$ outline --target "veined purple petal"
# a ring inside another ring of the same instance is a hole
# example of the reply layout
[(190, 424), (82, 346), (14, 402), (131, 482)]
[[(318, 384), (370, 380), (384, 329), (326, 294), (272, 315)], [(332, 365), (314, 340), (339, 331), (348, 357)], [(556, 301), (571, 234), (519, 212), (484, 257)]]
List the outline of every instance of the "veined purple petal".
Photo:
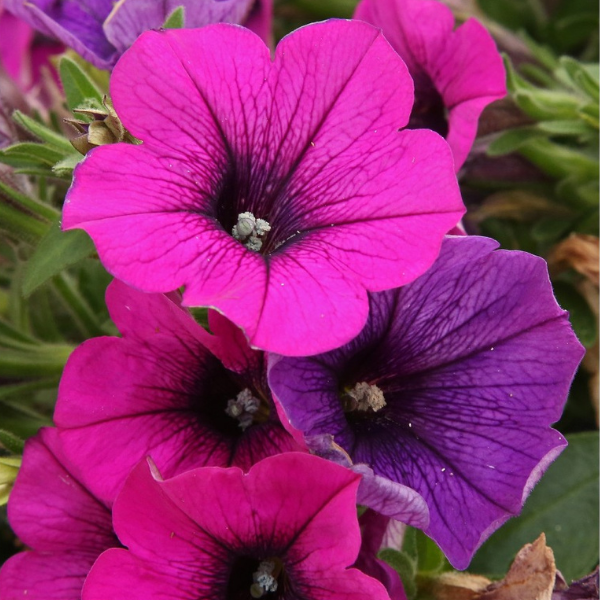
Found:
[[(370, 295), (370, 317), (362, 333), (350, 343), (337, 350), (310, 358), (271, 357), (269, 383), (292, 427), (304, 432), (308, 446), (331, 435), (357, 467), (371, 469), (376, 478), (364, 477), (362, 502), (391, 517), (401, 507), (390, 501), (389, 487), (398, 484), (414, 489), (426, 502), (431, 520), (422, 529), (439, 543), (456, 568), (465, 568), (478, 546), (507, 519), (520, 512), (523, 502), (549, 463), (561, 452), (567, 441), (549, 426), (559, 419), (573, 375), (584, 351), (570, 328), (566, 313), (555, 304), (544, 261), (522, 252), (495, 251), (495, 241), (476, 237), (447, 238), (435, 266), (414, 282), (400, 289)], [(356, 399), (358, 384), (366, 384), (368, 394), (361, 408)]]
[(160, 28), (176, 7), (183, 6), (185, 13), (185, 27), (190, 28), (202, 27), (214, 23), (224, 22), (246, 24), (265, 40), (269, 41), (272, 16), (271, 0), (189, 0), (129, 0), (117, 2), (110, 0), (4, 0), (4, 8), (47, 36), (53, 37), (77, 52), (85, 59), (100, 69), (111, 69), (121, 55), (143, 31)]
[[(167, 478), (197, 466), (238, 466), (246, 470), (264, 457), (300, 448), (280, 424), (264, 379), (263, 354), (250, 349), (238, 329), (219, 315), (212, 315), (210, 321), (216, 326), (211, 336), (178, 304), (178, 297), (138, 292), (115, 280), (107, 289), (107, 304), (112, 317), (124, 338), (104, 337), (88, 340), (73, 352), (63, 374), (54, 418), (66, 453), (80, 477), (98, 497), (110, 505), (130, 471), (143, 457), (150, 456)], [(241, 411), (237, 418), (228, 404), (237, 400)], [(253, 406), (243, 410), (246, 400)]]
[(102, 23), (112, 8), (113, 0), (88, 0), (84, 1), (68, 0), (4, 0), (5, 9), (29, 24), (36, 30), (61, 42), (65, 45), (73, 49), (85, 59), (99, 68), (108, 68), (113, 64), (117, 57), (116, 51), (106, 38), (102, 30)]
[[(447, 144), (430, 131), (397, 131), (409, 121), (413, 85), (404, 64), (377, 30), (360, 22), (332, 21), (307, 26), (286, 37), (279, 45), (273, 63), (264, 42), (250, 32), (230, 25), (143, 34), (114, 70), (111, 91), (116, 110), (131, 133), (145, 142), (139, 146), (120, 144), (94, 149), (78, 168), (65, 204), (63, 226), (84, 228), (92, 236), (105, 266), (117, 277), (144, 291), (169, 291), (185, 285), (183, 304), (214, 307), (242, 329), (252, 346), (291, 355), (312, 354), (344, 344), (360, 331), (368, 314), (367, 290), (382, 290), (412, 281), (434, 262), (443, 235), (457, 222), (463, 210)], [(266, 220), (269, 230), (240, 237), (235, 231), (239, 218)]]
[(214, 23), (243, 23), (249, 14), (254, 0), (163, 0), (159, 3), (155, 0), (128, 0), (125, 2), (117, 3), (104, 22), (103, 29), (107, 39), (117, 50), (119, 55), (129, 48), (141, 33), (148, 30), (160, 28), (171, 13), (178, 7), (184, 7), (185, 28), (198, 28)]
[(119, 536), (130, 550), (105, 552), (96, 563), (87, 580), (83, 600), (165, 597), (174, 598), (216, 598), (249, 597), (254, 575), (268, 564), (279, 566), (272, 579), (279, 597), (294, 600), (356, 600), (366, 598), (386, 600), (388, 596), (382, 584), (355, 569), (346, 569), (355, 560), (359, 550), (360, 538), (355, 507), (359, 478), (348, 470), (308, 454), (288, 453), (259, 461), (246, 475), (239, 469), (204, 468), (192, 470), (164, 482), (142, 462), (133, 470), (114, 506), (114, 523)]
[(471, 18), (455, 29), (452, 11), (441, 2), (428, 0), (361, 0), (353, 16), (382, 28), (384, 34), (406, 63), (415, 81), (415, 104), (411, 118), (411, 126), (430, 128), (445, 136), (454, 154), (456, 170), (460, 169), (470, 150), (476, 135), (479, 116), (488, 104), (506, 95), (505, 74), (501, 57), (491, 36), (477, 20)]

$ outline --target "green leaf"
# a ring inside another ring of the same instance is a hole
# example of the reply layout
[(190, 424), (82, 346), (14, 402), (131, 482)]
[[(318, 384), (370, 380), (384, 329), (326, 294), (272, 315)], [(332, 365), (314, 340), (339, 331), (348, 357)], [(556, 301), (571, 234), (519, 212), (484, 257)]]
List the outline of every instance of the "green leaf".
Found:
[(579, 109), (577, 113), (580, 119), (581, 119), (596, 130), (598, 130), (599, 126), (599, 120), (600, 110), (597, 104), (586, 104)]
[(4, 195), (11, 203), (15, 203), (23, 208), (28, 212), (32, 213), (46, 220), (51, 220), (57, 218), (61, 213), (53, 207), (41, 201), (26, 195), (0, 181), (0, 196)]
[(27, 263), (22, 286), (22, 292), (27, 297), (37, 288), (55, 275), (59, 273), (67, 267), (76, 263), (94, 252), (94, 247), (93, 243), (87, 234), (81, 230), (61, 231), (59, 222), (55, 221), (48, 232), (40, 242)]
[(494, 577), (503, 577), (516, 553), (523, 545), (537, 538), (541, 532), (545, 532), (548, 544), (553, 550), (557, 566), (568, 581), (580, 578), (591, 571), (598, 560), (598, 483), (598, 432), (586, 432), (568, 436), (569, 446), (549, 469), (529, 497), (520, 517), (511, 520), (492, 536), (481, 548), (475, 556), (469, 568), (471, 572), (481, 573)]
[(584, 151), (556, 143), (544, 138), (533, 138), (519, 146), (519, 152), (543, 171), (552, 177), (561, 178), (573, 176), (577, 177), (580, 183), (598, 179), (598, 157), (593, 157)]
[(40, 390), (51, 390), (55, 391), (57, 389), (59, 378), (55, 377), (56, 378), (38, 379), (34, 381), (30, 381), (23, 383), (0, 385), (0, 402), (14, 399), (20, 402), (23, 409), (23, 404), (31, 398), (34, 393)]
[(12, 324), (0, 318), (0, 345), (5, 346), (9, 346), (14, 345), (14, 347), (21, 347), (24, 345), (30, 344), (34, 345), (39, 344), (39, 341), (18, 329)]
[(535, 91), (537, 88), (533, 85), (521, 77), (516, 71), (508, 55), (503, 54), (503, 59), (506, 71), (507, 83), (507, 88), (511, 94), (515, 94), (521, 91)]
[(577, 119), (572, 119), (570, 120), (549, 120), (538, 123), (536, 127), (542, 131), (553, 135), (562, 136), (576, 136), (587, 135), (594, 132), (587, 123)]
[(184, 28), (185, 18), (185, 10), (184, 6), (179, 6), (173, 10), (167, 18), (162, 26), (163, 29), (180, 29)]
[(527, 114), (537, 120), (552, 119), (571, 119), (577, 117), (577, 112), (581, 104), (581, 100), (573, 94), (557, 90), (540, 89), (536, 88), (535, 90), (525, 90), (514, 93), (513, 97), (518, 106)]
[(415, 579), (416, 575), (416, 568), (415, 561), (407, 554), (391, 548), (382, 549), (378, 554), (378, 558), (386, 563), (394, 569), (399, 575), (401, 579), (408, 599), (412, 600), (416, 597), (417, 591)]
[(50, 344), (40, 347), (35, 347), (25, 350), (17, 350), (11, 349), (10, 353), (4, 352), (0, 353), (0, 377), (7, 378), (27, 378), (38, 377), (42, 378), (59, 375), (61, 374), (68, 358), (74, 348), (65, 344)]
[[(567, 205), (578, 210), (593, 210), (598, 208), (599, 187), (598, 180), (582, 181), (580, 177), (575, 176), (571, 176), (562, 180), (557, 184), (556, 189), (557, 197)], [(597, 235), (598, 228), (596, 222), (596, 227), (592, 234)]]
[(553, 243), (559, 240), (563, 235), (569, 231), (572, 226), (572, 221), (568, 219), (562, 218), (544, 217), (534, 223), (531, 229), (531, 235), (532, 239), (545, 244)]
[(533, 25), (535, 21), (535, 17), (527, 3), (522, 0), (478, 0), (477, 3), (487, 16), (507, 27), (514, 30), (520, 30), (525, 29)]
[(51, 167), (55, 164), (63, 159), (66, 155), (62, 150), (58, 150), (50, 145), (30, 142), (23, 142), (8, 147), (0, 152), (0, 162), (4, 163), (17, 168), (34, 166)]
[(416, 544), (418, 556), (417, 563), (417, 570), (420, 575), (429, 575), (436, 574), (451, 568), (449, 563), (441, 550), (435, 542), (424, 534), (422, 531), (416, 530)]
[[(67, 179), (71, 178), (75, 167), (83, 160), (84, 156), (78, 153), (73, 153), (68, 156), (54, 165), (52, 168), (53, 173), (58, 177)], [(73, 150), (72, 146), (70, 150)]]
[(487, 151), (488, 156), (499, 156), (508, 154), (517, 150), (532, 139), (536, 138), (543, 137), (544, 133), (534, 127), (524, 127), (507, 130), (501, 134), (493, 141), (490, 144)]
[(68, 107), (71, 111), (82, 106), (102, 108), (102, 95), (92, 80), (74, 61), (67, 57), (63, 57), (60, 61), (59, 66), (59, 72), (66, 98)]
[(581, 343), (588, 348), (594, 345), (597, 338), (597, 322), (593, 311), (586, 299), (569, 283), (565, 281), (556, 281), (553, 285), (556, 298), (561, 307), (569, 312), (569, 318), (575, 332)]
[(31, 215), (19, 210), (7, 203), (0, 202), (0, 230), (6, 231), (10, 236), (27, 243), (33, 245), (37, 243), (46, 235), (49, 226), (47, 222), (42, 221)]
[(24, 446), (24, 441), (10, 432), (0, 429), (0, 443), (10, 452), (14, 454), (22, 454)]
[(583, 64), (572, 58), (564, 55), (560, 60), (560, 64), (570, 78), (573, 85), (597, 104), (600, 99), (599, 79), (597, 75), (598, 65), (594, 65), (596, 73), (595, 75)]
[(525, 32), (521, 32), (520, 36), (523, 40), (534, 58), (542, 65), (551, 71), (555, 69), (558, 65), (558, 60), (555, 54), (550, 47), (538, 43), (530, 36)]
[(72, 152), (73, 149), (69, 141), (63, 136), (17, 110), (13, 114), (13, 120), (22, 127), (41, 140), (48, 143), (56, 149), (68, 154)]

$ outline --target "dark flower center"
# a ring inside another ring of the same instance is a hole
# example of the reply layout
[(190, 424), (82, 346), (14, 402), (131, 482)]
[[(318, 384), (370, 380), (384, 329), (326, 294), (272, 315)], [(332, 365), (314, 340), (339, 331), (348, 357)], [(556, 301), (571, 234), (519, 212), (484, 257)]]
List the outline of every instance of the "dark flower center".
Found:
[(427, 74), (421, 73), (414, 76), (415, 84), (415, 100), (408, 126), (409, 129), (421, 129), (419, 128), (431, 129), (445, 138), (448, 133), (448, 126), (447, 111), (442, 97)]
[(239, 157), (231, 159), (232, 163), (224, 172), (216, 189), (210, 214), (225, 231), (249, 249), (266, 256), (275, 252), (289, 242), (298, 240), (303, 234), (301, 225), (285, 192), (285, 177), (273, 173), (271, 169), (253, 165), (250, 159)]
[(214, 430), (228, 438), (239, 438), (249, 426), (253, 424), (267, 422), (270, 412), (270, 402), (241, 376), (225, 368), (221, 362), (215, 357), (209, 357), (206, 362), (204, 372), (197, 378), (190, 391), (191, 409), (195, 413), (200, 424)]
[(226, 600), (250, 600), (258, 598), (265, 598), (265, 600), (275, 600), (285, 597), (285, 593), (289, 586), (288, 578), (282, 561), (276, 557), (269, 557), (262, 560), (247, 556), (237, 557), (232, 567), (227, 584)]

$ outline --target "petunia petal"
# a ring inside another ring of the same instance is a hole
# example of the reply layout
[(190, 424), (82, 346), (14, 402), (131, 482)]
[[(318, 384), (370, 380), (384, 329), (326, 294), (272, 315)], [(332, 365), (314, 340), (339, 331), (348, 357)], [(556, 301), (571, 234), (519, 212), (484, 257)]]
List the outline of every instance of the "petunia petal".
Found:
[(115, 49), (105, 37), (102, 31), (102, 22), (112, 7), (112, 0), (86, 0), (78, 2), (71, 2), (49, 3), (42, 0), (33, 0), (25, 2), (21, 0), (4, 0), (3, 4), (5, 9), (30, 24), (33, 28), (50, 37), (55, 38), (74, 50), (85, 59), (101, 69), (109, 68), (117, 56)]
[[(185, 285), (183, 304), (214, 307), (241, 328), (252, 346), (292, 355), (313, 354), (351, 340), (364, 324), (367, 313), (366, 290), (381, 290), (409, 282), (430, 266), (439, 250), (442, 235), (456, 223), (463, 211), (447, 145), (431, 132), (397, 132), (409, 119), (412, 85), (405, 66), (377, 30), (360, 22), (333, 21), (304, 27), (281, 41), (272, 64), (266, 46), (254, 34), (226, 24), (195, 30), (145, 33), (119, 62), (112, 77), (112, 92), (116, 110), (131, 133), (145, 142), (142, 146), (120, 145), (95, 149), (78, 168), (64, 208), (64, 228), (82, 227), (93, 237), (103, 262), (115, 276), (144, 291), (168, 291)], [(262, 254), (249, 250), (231, 236), (239, 215), (247, 212), (271, 224)]]
[(24, 598), (35, 600), (80, 600), (85, 579), (98, 556), (98, 552), (69, 552), (65, 551), (50, 553), (28, 551), (19, 553), (6, 561), (0, 570), (0, 600), (14, 600)]
[(110, 512), (65, 466), (57, 431), (51, 428), (43, 428), (39, 435), (28, 441), (25, 449), (23, 463), (11, 494), (8, 510), (9, 521), (14, 531), (26, 545), (40, 552), (67, 552), (82, 548), (88, 554), (97, 551), (96, 556), (106, 548), (117, 545), (112, 529)]
[(147, 30), (160, 28), (171, 13), (178, 7), (184, 7), (185, 28), (196, 28), (219, 22), (242, 23), (248, 14), (253, 4), (253, 0), (207, 0), (200, 2), (196, 0), (168, 0), (158, 3), (154, 0), (128, 0), (125, 2), (117, 3), (103, 25), (103, 29), (106, 36), (119, 53), (123, 53), (136, 39), (140, 34)]
[[(381, 27), (386, 37), (405, 61), (415, 81), (416, 111), (428, 112), (445, 108), (447, 112), (447, 140), (453, 152), (457, 172), (468, 155), (476, 135), (479, 116), (487, 104), (506, 95), (505, 75), (501, 57), (491, 36), (482, 25), (474, 19), (470, 19), (454, 30), (454, 18), (450, 9), (441, 2), (426, 0), (362, 0), (355, 11), (354, 17)], [(441, 97), (442, 107), (428, 106), (436, 103), (435, 95)], [(424, 115), (425, 121), (435, 117)]]

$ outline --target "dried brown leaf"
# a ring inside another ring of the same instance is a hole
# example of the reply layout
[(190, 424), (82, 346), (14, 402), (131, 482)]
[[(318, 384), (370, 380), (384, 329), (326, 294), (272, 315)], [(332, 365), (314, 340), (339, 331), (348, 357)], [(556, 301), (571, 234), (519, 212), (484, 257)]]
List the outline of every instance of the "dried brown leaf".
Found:
[(482, 576), (465, 573), (451, 572), (441, 574), (435, 580), (430, 591), (432, 596), (437, 600), (477, 600), (482, 592), (488, 588), (491, 583), (490, 580)]
[(513, 191), (500, 192), (489, 196), (479, 208), (469, 214), (470, 221), (481, 222), (491, 217), (512, 219), (522, 222), (526, 222), (536, 220), (541, 217), (566, 217), (570, 215), (570, 211), (544, 197), (522, 190), (511, 190)]
[(545, 536), (543, 532), (534, 543), (525, 545), (516, 556), (504, 580), (492, 584), (485, 592), (478, 596), (476, 600), (551, 600), (556, 576), (556, 567), (552, 550), (546, 546)]
[(599, 239), (595, 236), (573, 233), (570, 237), (562, 241), (552, 249), (548, 258), (549, 267), (553, 273), (559, 273), (569, 268), (573, 268), (587, 278), (598, 288), (599, 282), (599, 270), (600, 250)]

